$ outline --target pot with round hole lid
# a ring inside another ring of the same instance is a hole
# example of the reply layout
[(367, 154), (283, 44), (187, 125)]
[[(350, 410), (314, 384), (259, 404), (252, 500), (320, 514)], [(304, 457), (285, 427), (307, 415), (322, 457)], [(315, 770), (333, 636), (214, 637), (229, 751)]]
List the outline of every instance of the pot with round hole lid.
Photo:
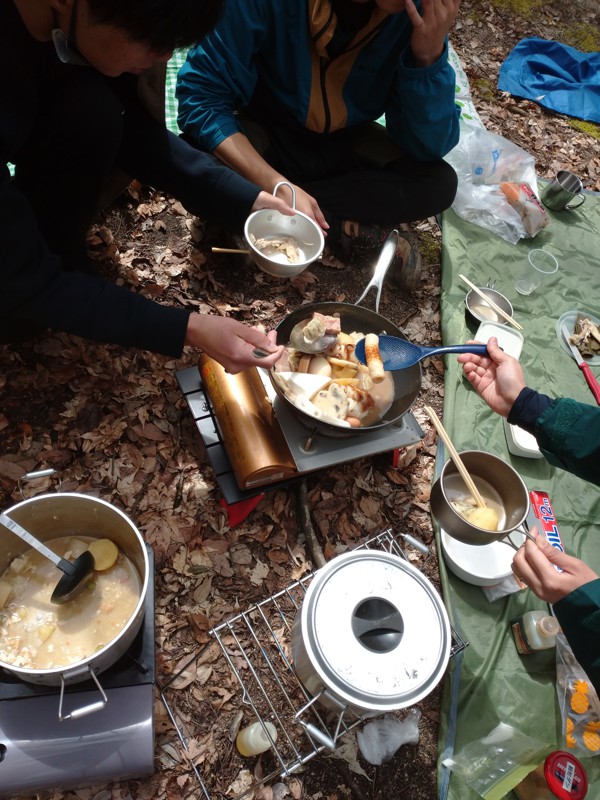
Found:
[(429, 580), (405, 559), (386, 552), (362, 549), (339, 555), (316, 572), (294, 621), (292, 632), (292, 652), (294, 668), (299, 679), (309, 693), (323, 705), (338, 712), (346, 708), (361, 718), (413, 706), (433, 690), (446, 670), (451, 648), (451, 630), (448, 616), (440, 596)]

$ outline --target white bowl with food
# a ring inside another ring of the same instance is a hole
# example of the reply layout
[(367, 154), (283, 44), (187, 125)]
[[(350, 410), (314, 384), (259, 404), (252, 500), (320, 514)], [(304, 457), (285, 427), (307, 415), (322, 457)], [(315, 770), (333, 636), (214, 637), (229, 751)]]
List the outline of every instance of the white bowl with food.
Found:
[(571, 337), (571, 341), (578, 348), (586, 363), (591, 366), (600, 366), (600, 319), (586, 311), (571, 310), (563, 313), (556, 323), (556, 334), (561, 347), (573, 359), (573, 354), (563, 335), (562, 328), (564, 323)]
[[(322, 255), (324, 247), (324, 237), (322, 229), (309, 217), (298, 210), (292, 217), (271, 209), (262, 209), (253, 213), (247, 218), (244, 228), (244, 234), (252, 257), (257, 265), (262, 271), (275, 277), (288, 278), (297, 276)], [(273, 192), (274, 196), (281, 186), (286, 186), (292, 191), (292, 208), (296, 209), (294, 188), (286, 182), (279, 182)]]

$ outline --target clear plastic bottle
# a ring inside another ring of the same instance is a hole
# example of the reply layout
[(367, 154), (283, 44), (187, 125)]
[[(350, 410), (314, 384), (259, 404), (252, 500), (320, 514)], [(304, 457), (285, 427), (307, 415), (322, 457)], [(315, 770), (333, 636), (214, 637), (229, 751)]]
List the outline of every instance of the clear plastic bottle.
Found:
[[(236, 740), (236, 746), (241, 755), (246, 756), (250, 756), (257, 755), (268, 750), (277, 739), (277, 731), (273, 723), (267, 722), (262, 723), (257, 721), (239, 731)], [(268, 734), (265, 730), (266, 727)]]
[(521, 654), (529, 654), (554, 647), (556, 642), (556, 636), (560, 631), (560, 626), (557, 619), (544, 611), (537, 610), (527, 612), (520, 618), (512, 622), (512, 630), (517, 650)]

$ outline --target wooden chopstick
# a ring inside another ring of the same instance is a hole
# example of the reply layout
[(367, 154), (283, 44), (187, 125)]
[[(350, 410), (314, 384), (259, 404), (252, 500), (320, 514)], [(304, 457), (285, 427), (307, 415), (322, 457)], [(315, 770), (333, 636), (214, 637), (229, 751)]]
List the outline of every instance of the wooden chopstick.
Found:
[(487, 506), (465, 466), (442, 423), (433, 408), (426, 406), (423, 408), (429, 417), (448, 450), (454, 463), (458, 469), (468, 489), (478, 505), (483, 508)]
[(252, 252), (248, 249), (223, 248), (219, 247), (211, 247), (211, 252), (222, 253), (245, 254), (249, 254)]
[(481, 290), (467, 278), (462, 274), (458, 277), (473, 290), (477, 294), (498, 314), (505, 320), (514, 326), (518, 330), (522, 331), (523, 327), (493, 301)]

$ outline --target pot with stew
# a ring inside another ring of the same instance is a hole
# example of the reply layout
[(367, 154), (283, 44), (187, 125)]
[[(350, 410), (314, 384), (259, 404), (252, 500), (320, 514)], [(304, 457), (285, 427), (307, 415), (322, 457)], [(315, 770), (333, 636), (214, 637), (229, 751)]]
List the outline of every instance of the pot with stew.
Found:
[[(399, 232), (393, 231), (383, 245), (371, 280), (355, 304), (326, 302), (300, 306), (276, 325), (277, 343), (287, 345), (282, 358), (269, 372), (274, 389), (307, 428), (321, 432), (331, 437), (348, 437), (370, 432), (400, 422), (418, 395), (421, 385), (421, 369), (418, 363), (402, 371), (384, 372), (381, 360), (368, 358), (368, 366), (360, 364), (354, 354), (354, 344), (369, 334), (371, 339), (385, 333), (405, 339), (397, 326), (377, 312), (383, 283), (395, 255)], [(372, 287), (377, 289), (376, 312), (359, 306)]]
[(309, 325), (315, 320), (339, 330), (336, 343), (326, 352), (312, 355), (287, 347), (283, 358), (269, 373), (274, 388), (306, 426), (334, 437), (344, 437), (363, 434), (399, 422), (412, 405), (421, 388), (421, 369), (418, 363), (402, 371), (388, 372), (375, 378), (353, 356), (355, 342), (368, 334), (388, 334), (406, 338), (397, 326), (379, 314), (357, 305), (342, 303), (324, 302), (303, 306), (284, 318), (276, 327), (278, 344), (288, 344), (293, 330), (301, 323)]
[(141, 627), (149, 578), (149, 560), (145, 544), (138, 530), (122, 512), (105, 501), (82, 494), (58, 492), (26, 499), (4, 512), (61, 557), (73, 559), (90, 549), (95, 555), (96, 568), (89, 582), (78, 596), (65, 605), (56, 605), (49, 600), (56, 583), (56, 569), (54, 564), (7, 530), (0, 530), (0, 666), (27, 682), (53, 686), (82, 682), (108, 669), (128, 650)]

